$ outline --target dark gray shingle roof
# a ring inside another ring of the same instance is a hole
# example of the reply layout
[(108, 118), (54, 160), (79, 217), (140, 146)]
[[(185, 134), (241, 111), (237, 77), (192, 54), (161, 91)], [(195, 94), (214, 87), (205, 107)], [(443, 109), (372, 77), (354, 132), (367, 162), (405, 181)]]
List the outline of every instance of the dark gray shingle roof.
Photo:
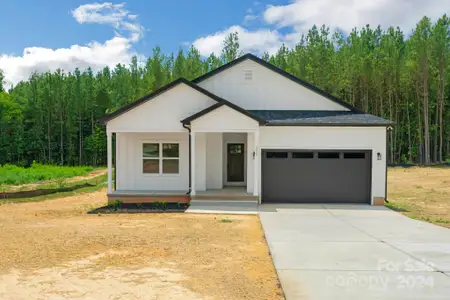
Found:
[(369, 114), (350, 111), (311, 111), (289, 110), (249, 110), (250, 113), (266, 121), (270, 125), (346, 125), (373, 126), (371, 125), (380, 126), (385, 126), (394, 124), (391, 121)]

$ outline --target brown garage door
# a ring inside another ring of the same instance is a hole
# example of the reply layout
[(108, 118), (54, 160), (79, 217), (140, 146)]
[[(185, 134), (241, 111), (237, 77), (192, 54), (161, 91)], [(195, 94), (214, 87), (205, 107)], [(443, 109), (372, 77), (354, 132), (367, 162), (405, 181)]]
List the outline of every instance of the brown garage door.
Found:
[(371, 177), (371, 151), (337, 150), (333, 151), (325, 150), (262, 150), (262, 201), (266, 203), (273, 202), (304, 203), (370, 203)]

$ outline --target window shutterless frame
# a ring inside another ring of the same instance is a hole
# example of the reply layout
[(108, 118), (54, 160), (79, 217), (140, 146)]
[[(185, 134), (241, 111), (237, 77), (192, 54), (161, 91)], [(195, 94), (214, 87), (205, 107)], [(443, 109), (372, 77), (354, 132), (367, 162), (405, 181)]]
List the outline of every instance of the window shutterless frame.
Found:
[[(163, 141), (165, 142), (155, 141), (143, 141), (141, 145), (141, 170), (143, 175), (148, 176), (170, 176), (179, 175), (180, 171), (180, 142)], [(157, 171), (151, 172), (145, 172), (145, 163), (150, 163), (150, 167), (151, 169), (152, 160), (154, 166)]]

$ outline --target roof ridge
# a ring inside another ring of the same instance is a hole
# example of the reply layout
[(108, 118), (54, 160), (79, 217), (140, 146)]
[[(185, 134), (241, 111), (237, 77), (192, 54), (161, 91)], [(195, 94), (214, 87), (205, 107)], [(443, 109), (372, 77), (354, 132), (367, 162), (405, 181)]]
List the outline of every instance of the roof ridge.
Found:
[(333, 95), (318, 87), (304, 80), (297, 77), (270, 63), (265, 61), (262, 59), (251, 53), (246, 53), (246, 54), (232, 61), (196, 78), (191, 81), (196, 84), (209, 78), (221, 72), (238, 64), (247, 59), (249, 59), (263, 66), (296, 83), (301, 85), (306, 88), (350, 110), (355, 112), (364, 113), (363, 111), (347, 103)]

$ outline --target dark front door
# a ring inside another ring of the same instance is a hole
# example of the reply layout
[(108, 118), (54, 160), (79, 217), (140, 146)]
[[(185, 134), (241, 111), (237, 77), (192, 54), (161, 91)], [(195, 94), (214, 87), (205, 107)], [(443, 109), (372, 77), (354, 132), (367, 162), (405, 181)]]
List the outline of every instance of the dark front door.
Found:
[(244, 182), (244, 155), (245, 153), (244, 144), (227, 144), (227, 182)]

